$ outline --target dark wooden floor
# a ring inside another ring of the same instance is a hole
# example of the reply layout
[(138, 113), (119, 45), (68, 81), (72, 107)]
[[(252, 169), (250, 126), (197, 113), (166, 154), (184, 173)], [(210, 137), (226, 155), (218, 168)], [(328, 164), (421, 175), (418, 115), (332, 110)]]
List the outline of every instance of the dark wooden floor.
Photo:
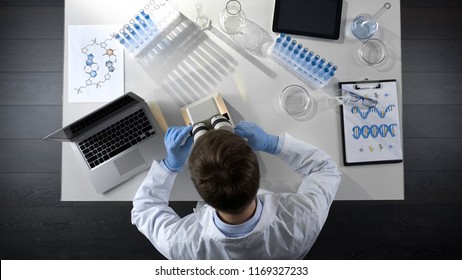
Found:
[[(64, 12), (62, 0), (0, 0), (0, 167), (0, 259), (156, 259), (161, 257), (146, 239), (130, 223), (131, 202), (102, 203), (60, 202), (60, 169), (61, 153), (59, 144), (41, 141), (43, 136), (61, 125), (62, 96)], [(307, 257), (309, 259), (462, 259), (462, 253), (462, 5), (462, 1), (453, 0), (435, 1), (402, 0), (402, 43), (404, 111), (405, 201), (335, 202), (323, 231)], [(190, 212), (194, 202), (172, 203), (182, 216)]]

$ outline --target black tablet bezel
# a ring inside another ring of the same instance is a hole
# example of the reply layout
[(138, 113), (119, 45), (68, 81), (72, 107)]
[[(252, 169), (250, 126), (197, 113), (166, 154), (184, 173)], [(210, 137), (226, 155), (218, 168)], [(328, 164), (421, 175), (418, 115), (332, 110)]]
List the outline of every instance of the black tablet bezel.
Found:
[(307, 30), (295, 30), (280, 28), (278, 25), (279, 19), (279, 15), (280, 7), (284, 4), (284, 0), (275, 0), (275, 4), (273, 20), (272, 31), (274, 32), (292, 34), (298, 35), (302, 35), (322, 38), (333, 39), (337, 40), (340, 36), (340, 32), (341, 20), (343, 0), (337, 0), (337, 11), (335, 19), (335, 30), (333, 34), (319, 33)]

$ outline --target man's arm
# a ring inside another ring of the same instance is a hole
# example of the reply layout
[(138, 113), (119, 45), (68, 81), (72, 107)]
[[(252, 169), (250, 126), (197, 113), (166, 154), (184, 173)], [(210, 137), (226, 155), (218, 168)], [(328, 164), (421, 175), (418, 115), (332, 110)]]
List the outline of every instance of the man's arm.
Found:
[(327, 154), (312, 145), (294, 138), (287, 134), (284, 134), (280, 137), (268, 134), (257, 125), (250, 122), (241, 122), (236, 126), (235, 131), (236, 134), (247, 139), (250, 146), (257, 151), (263, 151), (277, 156), (286, 163), (296, 172), (302, 176), (302, 182), (297, 192), (298, 194), (303, 196), (310, 201), (310, 207), (313, 213), (317, 215), (317, 221), (321, 228), (327, 217), (329, 208), (335, 196), (341, 178), (341, 174), (338, 170), (336, 165)]
[(318, 215), (318, 223), (321, 228), (327, 218), (328, 211), (335, 197), (341, 179), (341, 175), (335, 163), (326, 153), (312, 145), (294, 138), (287, 134), (285, 134), (279, 138), (283, 142), (281, 150), (277, 156), (279, 158), (288, 164), (294, 171), (302, 176), (302, 182), (297, 193), (304, 196), (311, 201), (312, 206), (314, 207), (313, 212)]
[(174, 231), (176, 225), (180, 218), (168, 204), (169, 198), (176, 176), (177, 172), (181, 170), (190, 152), (193, 140), (190, 136), (191, 127), (176, 127), (168, 129), (164, 140), (167, 151), (167, 157), (161, 162), (154, 161), (152, 166), (142, 184), (136, 194), (133, 201), (132, 218), (132, 222), (151, 242), (165, 257), (169, 258), (169, 240)]
[(169, 244), (167, 241), (172, 232), (175, 224), (181, 219), (168, 204), (170, 193), (173, 186), (176, 174), (161, 166), (164, 163), (159, 163), (155, 160), (151, 168), (134, 197), (131, 215), (132, 224), (136, 225), (139, 231), (143, 233), (150, 241), (160, 253), (169, 259)]

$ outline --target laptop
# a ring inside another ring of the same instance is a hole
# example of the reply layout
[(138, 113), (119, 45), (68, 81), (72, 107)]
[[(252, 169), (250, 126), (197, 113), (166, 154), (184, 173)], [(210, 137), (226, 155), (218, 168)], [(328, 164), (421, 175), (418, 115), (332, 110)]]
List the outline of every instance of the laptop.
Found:
[(162, 133), (153, 116), (147, 103), (133, 92), (129, 92), (78, 120), (55, 132), (45, 137), (44, 140), (61, 141), (70, 142), (79, 159), (80, 164), (87, 174), (93, 186), (98, 194), (102, 194), (119, 185), (133, 176), (149, 168), (154, 159), (164, 157), (165, 153)]

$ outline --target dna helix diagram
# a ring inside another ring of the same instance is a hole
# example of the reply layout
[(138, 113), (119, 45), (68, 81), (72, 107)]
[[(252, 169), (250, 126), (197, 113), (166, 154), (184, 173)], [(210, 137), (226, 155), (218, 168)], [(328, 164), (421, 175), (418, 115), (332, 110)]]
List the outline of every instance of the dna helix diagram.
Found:
[(376, 107), (371, 107), (364, 111), (360, 111), (362, 110), (358, 107), (352, 107), (351, 110), (352, 114), (358, 114), (360, 115), (362, 119), (367, 119), (370, 113), (376, 113), (379, 117), (383, 119), (386, 115), (387, 113), (392, 111), (395, 106), (396, 105), (391, 104), (386, 107), (385, 110), (381, 111)]
[(359, 126), (355, 126), (352, 128), (353, 134), (353, 138), (357, 140), (358, 139), (362, 137), (365, 139), (370, 138), (368, 137), (376, 138), (380, 135), (382, 137), (386, 137), (389, 133), (391, 137), (395, 137), (396, 136), (395, 132), (395, 128), (398, 124), (394, 124), (386, 125), (388, 124), (383, 124), (379, 126), (377, 125), (370, 125), (372, 126), (365, 125), (361, 127)]

